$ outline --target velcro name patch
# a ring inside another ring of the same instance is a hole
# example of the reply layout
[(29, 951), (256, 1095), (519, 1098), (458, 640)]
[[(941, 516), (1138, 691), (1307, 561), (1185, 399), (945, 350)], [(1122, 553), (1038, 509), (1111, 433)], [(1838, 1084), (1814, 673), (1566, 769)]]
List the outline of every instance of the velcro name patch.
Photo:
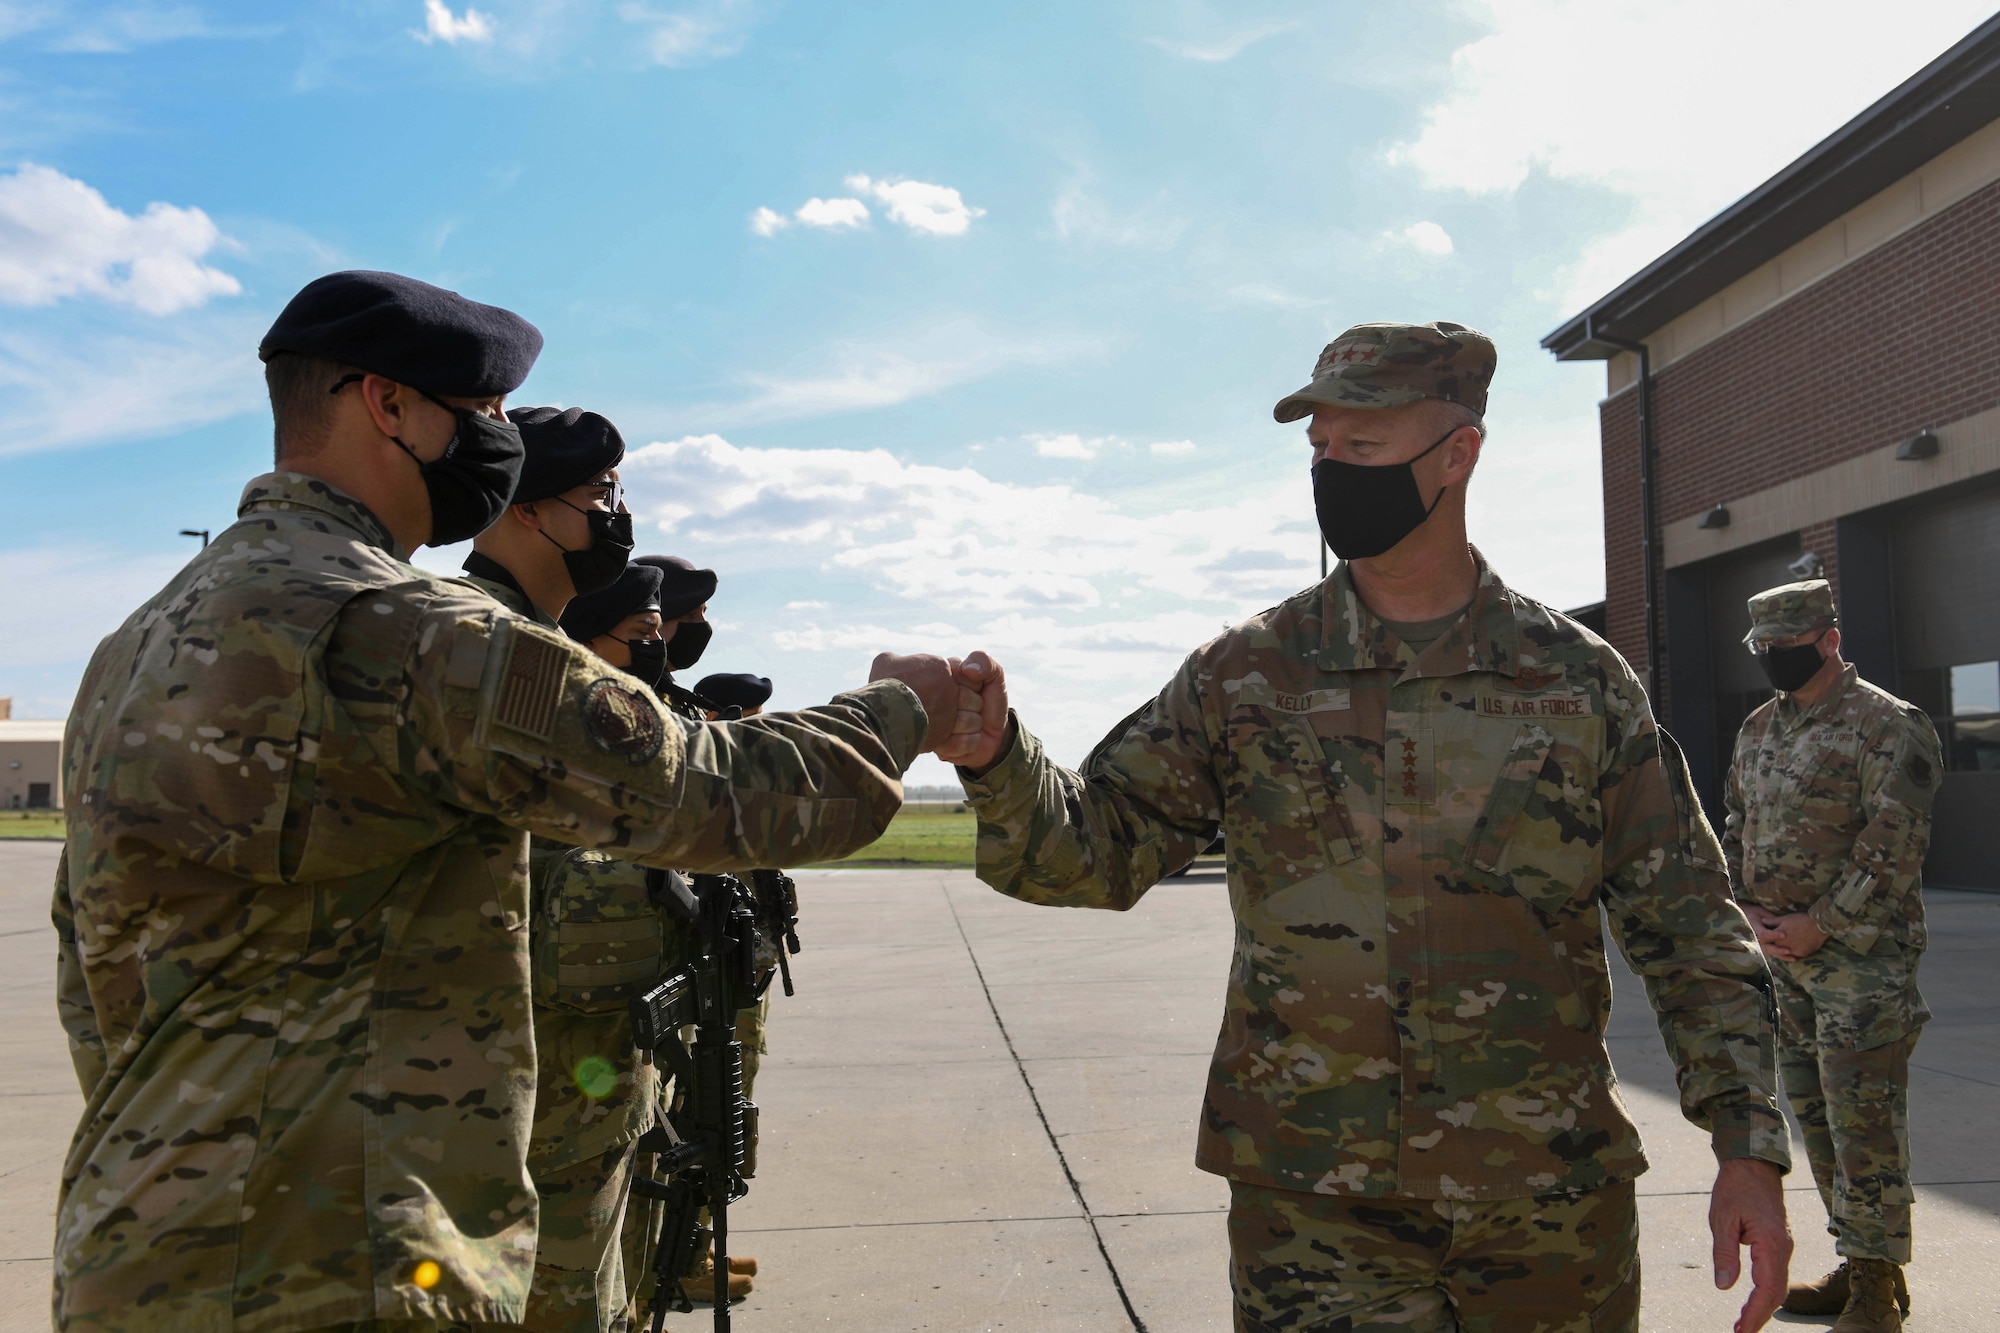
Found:
[(1532, 718), (1584, 718), (1593, 714), (1591, 698), (1587, 693), (1577, 692), (1566, 694), (1544, 694), (1525, 696), (1491, 693), (1480, 693), (1476, 699), (1479, 716), (1511, 719)]
[(1276, 690), (1266, 682), (1245, 680), (1237, 694), (1239, 704), (1268, 708), (1273, 711), (1294, 714), (1309, 714), (1349, 710), (1351, 706), (1351, 691), (1345, 688), (1331, 688), (1294, 692)]
[(493, 720), (498, 724), (544, 740), (551, 738), (567, 660), (563, 648), (516, 626), (509, 635), (509, 656), (499, 683), (499, 694)]

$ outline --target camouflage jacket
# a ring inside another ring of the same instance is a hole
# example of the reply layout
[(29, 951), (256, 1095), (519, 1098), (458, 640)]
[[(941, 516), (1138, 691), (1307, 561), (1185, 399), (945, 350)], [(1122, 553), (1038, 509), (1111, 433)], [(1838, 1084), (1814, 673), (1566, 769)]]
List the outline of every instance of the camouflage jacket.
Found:
[(530, 939), (539, 1076), (529, 1157), (534, 1173), (565, 1167), (638, 1138), (653, 1123), (662, 1092), (661, 1064), (636, 1058), (629, 1002), (685, 962), (692, 942), (681, 924), (651, 900), (647, 867), (590, 849), (572, 848), (537, 837), (532, 840)]
[(510, 614), (484, 594), (406, 564), (369, 511), (323, 482), (280, 472), (249, 484), (238, 520), (96, 650), (64, 737), (67, 845), (53, 904), (59, 943), (59, 1004), (87, 1104), (63, 1171), (55, 1244), (55, 1318), (64, 1328), (289, 1329), (368, 1319), (513, 1322), (521, 1315), (536, 1247), (536, 1199), (525, 1163), (536, 1081), (528, 943), (527, 831), (655, 864), (718, 869), (839, 857), (877, 837), (900, 804), (899, 773), (921, 745), (923, 709), (903, 685), (873, 685), (819, 708), (719, 726), (672, 718), (649, 692), (570, 641)]
[(1778, 1108), (1767, 972), (1746, 921), (1730, 899), (1714, 835), (1693, 800), (1679, 751), (1656, 728), (1641, 687), (1617, 652), (1581, 627), (1508, 589), (1481, 561), (1478, 590), (1464, 617), (1417, 658), (1360, 602), (1344, 565), (1325, 581), (1196, 650), (1157, 698), (1115, 728), (1076, 774), (1055, 765), (1027, 732), (991, 772), (966, 787), (979, 818), (978, 874), (999, 890), (1031, 902), (1124, 909), (1223, 830), (1237, 942), (1198, 1135), (1197, 1166), (1252, 1184), (1320, 1193), (1455, 1199), (1509, 1198), (1627, 1181), (1646, 1169), (1640, 1142), (1619, 1098), (1603, 1037), (1611, 998), (1599, 904), (1645, 985), (1678, 1072), (1684, 1114), (1710, 1131), (1717, 1156), (1789, 1161)]
[[(657, 1065), (635, 1058), (628, 1002), (679, 959), (680, 929), (651, 902), (647, 889), (648, 867), (543, 838), (531, 838), (529, 935), (537, 1070), (534, 1118), (528, 1153), (531, 1174), (537, 1179), (636, 1139), (653, 1124), (662, 1087)], [(561, 630), (504, 571), (476, 572), (477, 561), (468, 558), (468, 571), (454, 580), (483, 591), (511, 611), (557, 633)], [(668, 712), (687, 714), (663, 699)]]
[(1921, 950), (1927, 942), (1920, 873), (1929, 843), (1932, 803), (1943, 772), (1937, 732), (1922, 711), (1861, 679), (1849, 664), (1837, 684), (1808, 710), (1782, 694), (1753, 711), (1739, 732), (1726, 785), (1723, 847), (1740, 900), (1779, 913), (1805, 912), (1831, 937), (1865, 955), (1882, 935)]

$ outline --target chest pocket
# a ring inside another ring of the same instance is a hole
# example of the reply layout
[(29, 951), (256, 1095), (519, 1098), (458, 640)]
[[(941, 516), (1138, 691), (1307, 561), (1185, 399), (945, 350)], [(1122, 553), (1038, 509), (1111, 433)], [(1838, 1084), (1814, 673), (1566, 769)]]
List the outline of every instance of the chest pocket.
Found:
[(645, 868), (589, 849), (570, 849), (549, 863), (537, 890), (531, 937), (534, 998), (537, 1002), (577, 1013), (622, 1012), (678, 955), (679, 929), (649, 897)]
[(1240, 705), (1230, 714), (1227, 731), (1233, 771), (1225, 793), (1225, 835), (1230, 861), (1245, 889), (1260, 894), (1282, 888), (1323, 870), (1355, 860), (1359, 854), (1355, 832), (1345, 802), (1342, 777), (1329, 765), (1318, 737), (1304, 716), (1256, 705)]
[(1598, 884), (1603, 829), (1601, 810), (1595, 796), (1596, 781), (1582, 750), (1542, 722), (1521, 723), (1504, 757), (1487, 800), (1470, 831), (1464, 856), (1469, 868), (1552, 916), (1586, 900), (1584, 891)]

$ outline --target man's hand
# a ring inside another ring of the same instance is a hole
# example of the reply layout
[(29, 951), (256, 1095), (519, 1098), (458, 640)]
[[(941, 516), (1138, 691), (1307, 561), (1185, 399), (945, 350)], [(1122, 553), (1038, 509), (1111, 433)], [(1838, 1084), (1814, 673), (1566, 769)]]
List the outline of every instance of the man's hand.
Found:
[(1799, 961), (1816, 952), (1829, 938), (1806, 913), (1795, 913), (1773, 918), (1769, 928), (1757, 928), (1758, 937), (1766, 952), (1776, 957), (1790, 961)]
[(1751, 904), (1740, 904), (1742, 910), (1762, 940), (1765, 932), (1774, 929), (1779, 919), (1777, 915), (1759, 906)]
[(1750, 1246), (1753, 1287), (1734, 1326), (1734, 1333), (1754, 1333), (1764, 1327), (1785, 1298), (1793, 1243), (1784, 1206), (1780, 1172), (1774, 1164), (1755, 1159), (1734, 1159), (1720, 1162), (1711, 1198), (1710, 1214), (1715, 1282), (1719, 1290), (1732, 1289), (1741, 1272), (1740, 1246)]
[(910, 687), (918, 696), (928, 717), (928, 729), (922, 748), (954, 762), (950, 756), (966, 748), (979, 735), (982, 725), (982, 702), (979, 692), (959, 681), (960, 661), (926, 654), (901, 655), (886, 653), (878, 654), (871, 667), (869, 680), (896, 679)]
[(975, 651), (962, 661), (958, 673), (961, 684), (977, 693), (980, 701), (980, 727), (976, 733), (960, 731), (954, 735), (951, 750), (940, 749), (939, 757), (967, 769), (979, 777), (1011, 749), (1012, 739), (1008, 699), (1003, 668), (983, 651)]

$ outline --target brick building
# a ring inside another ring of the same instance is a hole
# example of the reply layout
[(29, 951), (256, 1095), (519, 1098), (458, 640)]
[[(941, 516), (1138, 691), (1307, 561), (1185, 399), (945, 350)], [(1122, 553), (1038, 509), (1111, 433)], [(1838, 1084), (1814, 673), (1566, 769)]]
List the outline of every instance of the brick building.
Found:
[(1651, 682), (1658, 710), (1682, 743), (1713, 816), (1737, 726), (1770, 692), (1741, 640), (1749, 593), (1820, 569), (1834, 584), (1843, 616), (1843, 652), (1865, 677), (1927, 709), (1948, 754), (1927, 875), (1933, 883), (2000, 888), (2000, 18), (1995, 18), (1542, 342), (1558, 359), (1607, 361), (1607, 396), (1600, 405), (1607, 582), (1605, 633)]

